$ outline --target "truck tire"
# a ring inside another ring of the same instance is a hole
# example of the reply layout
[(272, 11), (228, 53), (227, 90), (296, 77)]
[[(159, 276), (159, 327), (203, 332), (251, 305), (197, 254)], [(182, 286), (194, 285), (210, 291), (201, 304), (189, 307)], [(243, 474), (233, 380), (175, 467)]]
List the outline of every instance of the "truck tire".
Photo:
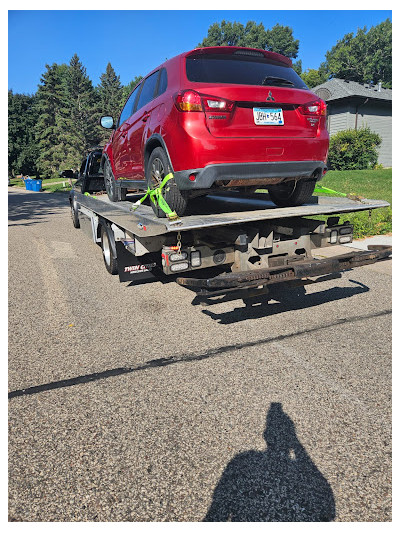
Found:
[(76, 200), (72, 199), (70, 203), (71, 212), (71, 216), (74, 228), (79, 229), (80, 227), (80, 225), (78, 213), (78, 209), (77, 205)]
[(311, 199), (316, 183), (316, 179), (303, 179), (296, 181), (290, 181), (268, 187), (268, 190), (270, 198), (277, 206), (284, 207), (299, 206), (305, 204)]
[(118, 274), (118, 268), (117, 259), (113, 257), (112, 248), (109, 237), (108, 233), (104, 226), (101, 226), (101, 246), (103, 254), (104, 263), (108, 272), (113, 275)]
[[(168, 158), (163, 148), (157, 147), (151, 153), (146, 169), (146, 180), (148, 187), (153, 188), (160, 184), (164, 178), (171, 170)], [(178, 216), (182, 216), (186, 209), (188, 200), (184, 192), (180, 191), (174, 179), (170, 179), (162, 190), (162, 195), (171, 210), (176, 212)], [(154, 212), (158, 218), (165, 218), (166, 214), (157, 206), (151, 200), (150, 202)]]
[[(121, 189), (117, 186), (116, 182), (111, 166), (110, 162), (106, 159), (104, 166), (104, 178), (105, 188), (109, 199), (113, 202), (117, 202), (122, 200)], [(123, 200), (126, 196), (126, 190), (124, 188), (125, 194)]]

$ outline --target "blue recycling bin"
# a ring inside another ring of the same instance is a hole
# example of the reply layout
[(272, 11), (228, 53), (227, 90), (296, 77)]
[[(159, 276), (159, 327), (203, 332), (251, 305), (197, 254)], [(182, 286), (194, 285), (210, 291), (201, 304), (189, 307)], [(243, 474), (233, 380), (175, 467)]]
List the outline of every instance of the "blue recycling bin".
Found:
[(42, 188), (42, 180), (36, 179), (38, 180), (30, 180), (31, 182), (31, 189), (29, 189), (36, 192), (40, 192)]
[(32, 187), (32, 181), (34, 181), (30, 178), (26, 178), (28, 179), (24, 179), (25, 186), (26, 190), (33, 190)]

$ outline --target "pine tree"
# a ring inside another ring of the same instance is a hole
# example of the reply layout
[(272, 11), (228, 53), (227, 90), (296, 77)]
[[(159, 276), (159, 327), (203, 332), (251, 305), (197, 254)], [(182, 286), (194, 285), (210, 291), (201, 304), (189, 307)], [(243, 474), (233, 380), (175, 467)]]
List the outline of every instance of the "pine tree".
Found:
[(69, 168), (74, 169), (78, 168), (82, 158), (89, 149), (98, 144), (99, 140), (98, 117), (99, 119), (98, 105), (96, 101), (96, 95), (91, 81), (86, 73), (86, 70), (75, 53), (70, 62), (65, 79), (65, 104), (62, 111), (58, 125), (60, 129), (60, 139), (63, 149), (63, 156), (61, 160), (60, 170)]
[[(115, 71), (110, 63), (107, 63), (106, 72), (100, 76), (100, 83), (96, 89), (96, 92), (98, 97), (99, 113), (99, 117), (106, 115), (112, 116), (115, 122), (117, 120), (121, 110), (121, 104), (123, 93), (123, 87), (120, 81), (120, 76), (117, 76)], [(104, 144), (108, 139), (111, 132), (100, 127), (100, 144)]]
[(60, 65), (54, 63), (51, 65), (46, 65), (46, 71), (41, 78), (41, 84), (38, 88), (36, 102), (36, 110), (38, 117), (35, 129), (35, 137), (39, 153), (36, 163), (39, 172), (46, 177), (56, 176), (59, 170), (63, 154), (63, 150), (60, 139), (60, 122), (63, 105), (65, 98), (65, 79), (68, 68), (66, 64)]
[(106, 72), (100, 76), (100, 83), (97, 90), (100, 102), (100, 111), (102, 115), (111, 115), (115, 120), (118, 116), (121, 108), (121, 103), (123, 91), (123, 87), (120, 81), (120, 76), (117, 76), (115, 71), (109, 62), (106, 67)]
[(9, 175), (14, 175), (19, 173), (31, 175), (36, 174), (36, 160), (38, 156), (38, 150), (34, 135), (34, 130), (37, 119), (37, 113), (35, 107), (35, 96), (16, 93), (14, 94), (12, 90), (9, 90), (8, 95), (8, 167)]

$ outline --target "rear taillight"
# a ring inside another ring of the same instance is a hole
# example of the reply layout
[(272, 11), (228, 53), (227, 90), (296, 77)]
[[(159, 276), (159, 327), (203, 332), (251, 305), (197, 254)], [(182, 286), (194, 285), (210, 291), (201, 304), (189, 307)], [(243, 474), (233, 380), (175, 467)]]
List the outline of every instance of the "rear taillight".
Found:
[(190, 90), (180, 91), (175, 97), (175, 104), (179, 111), (188, 112), (199, 112), (203, 111), (200, 95), (196, 91)]
[(307, 103), (298, 107), (299, 112), (304, 115), (317, 116), (325, 116), (327, 107), (326, 103), (323, 100), (319, 99), (318, 100)]
[(175, 99), (175, 104), (178, 110), (186, 112), (197, 112), (201, 111), (210, 112), (221, 112), (230, 113), (234, 106), (234, 102), (224, 99), (218, 97), (201, 95), (193, 90), (184, 90), (176, 94)]
[(213, 112), (217, 111), (222, 112), (231, 112), (234, 106), (234, 102), (228, 100), (215, 97), (203, 96), (202, 100), (205, 112)]

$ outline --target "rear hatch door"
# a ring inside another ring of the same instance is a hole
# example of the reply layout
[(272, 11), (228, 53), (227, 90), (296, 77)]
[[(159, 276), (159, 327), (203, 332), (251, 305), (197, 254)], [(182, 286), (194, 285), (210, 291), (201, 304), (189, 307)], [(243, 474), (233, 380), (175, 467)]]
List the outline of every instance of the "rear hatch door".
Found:
[[(235, 53), (228, 54), (202, 53), (198, 55), (193, 54), (186, 58), (186, 74), (189, 88), (193, 89), (201, 94), (205, 113), (207, 128), (214, 137), (234, 137), (245, 138), (249, 137), (274, 138), (302, 137), (307, 138), (314, 137), (317, 133), (318, 120), (311, 120), (299, 111), (299, 107), (318, 99), (308, 89), (302, 80), (288, 64), (267, 58), (260, 52), (255, 56)], [(228, 101), (225, 107), (223, 101)]]

